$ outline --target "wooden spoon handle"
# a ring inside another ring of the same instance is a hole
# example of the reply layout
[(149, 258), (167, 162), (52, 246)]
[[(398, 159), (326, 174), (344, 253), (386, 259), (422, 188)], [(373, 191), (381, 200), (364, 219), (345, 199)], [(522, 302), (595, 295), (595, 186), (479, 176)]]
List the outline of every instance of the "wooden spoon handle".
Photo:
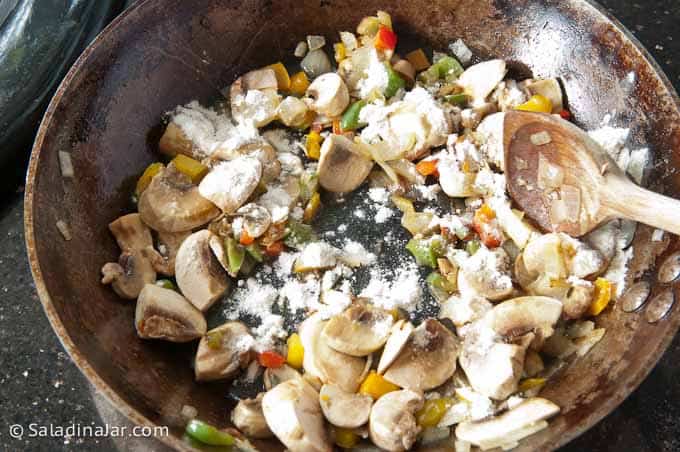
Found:
[(606, 181), (607, 193), (606, 199), (602, 201), (611, 217), (626, 218), (676, 234), (680, 236), (680, 201), (642, 188), (624, 178), (614, 177)]

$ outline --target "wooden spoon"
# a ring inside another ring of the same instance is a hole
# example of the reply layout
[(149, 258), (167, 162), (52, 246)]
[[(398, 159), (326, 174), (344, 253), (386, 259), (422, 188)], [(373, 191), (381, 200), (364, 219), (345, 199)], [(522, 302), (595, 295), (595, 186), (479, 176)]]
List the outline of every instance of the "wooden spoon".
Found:
[(505, 112), (503, 138), (507, 184), (510, 195), (523, 211), (545, 231), (564, 232), (575, 237), (582, 236), (603, 223), (615, 218), (629, 219), (680, 235), (680, 201), (643, 189), (631, 181), (606, 152), (584, 131), (572, 124), (554, 115), (516, 111)]

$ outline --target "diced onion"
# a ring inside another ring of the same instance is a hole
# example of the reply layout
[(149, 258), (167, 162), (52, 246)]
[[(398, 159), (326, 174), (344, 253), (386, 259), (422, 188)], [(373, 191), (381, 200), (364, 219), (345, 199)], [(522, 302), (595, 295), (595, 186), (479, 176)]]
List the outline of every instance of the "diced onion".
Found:
[(345, 47), (346, 51), (350, 52), (358, 47), (358, 42), (354, 33), (342, 31), (344, 32), (340, 32), (340, 37), (342, 42)]
[(425, 179), (416, 169), (416, 165), (410, 161), (403, 159), (391, 161), (388, 164), (394, 169), (397, 174), (405, 178), (408, 182), (417, 184), (421, 185), (425, 183)]
[(294, 54), (296, 57), (301, 58), (305, 56), (307, 52), (308, 48), (308, 46), (306, 42), (302, 41), (300, 41), (297, 45), (295, 49)]
[(537, 183), (539, 188), (546, 191), (558, 188), (561, 186), (564, 178), (564, 171), (558, 166), (551, 164), (547, 158), (541, 153), (539, 153), (538, 172)]
[(326, 40), (325, 42), (325, 37), (316, 35), (308, 35), (307, 38), (307, 44), (310, 52), (315, 50), (320, 49), (325, 46)]
[(538, 133), (533, 134), (530, 136), (530, 140), (532, 144), (538, 146), (542, 146), (548, 144), (552, 142), (552, 139), (550, 135), (547, 131), (543, 131)]
[(74, 178), (74, 168), (72, 162), (71, 156), (69, 152), (59, 151), (58, 155), (62, 177), (69, 178)]
[(309, 77), (313, 79), (325, 73), (331, 72), (332, 68), (329, 58), (323, 50), (318, 49), (309, 52), (300, 63), (302, 68)]

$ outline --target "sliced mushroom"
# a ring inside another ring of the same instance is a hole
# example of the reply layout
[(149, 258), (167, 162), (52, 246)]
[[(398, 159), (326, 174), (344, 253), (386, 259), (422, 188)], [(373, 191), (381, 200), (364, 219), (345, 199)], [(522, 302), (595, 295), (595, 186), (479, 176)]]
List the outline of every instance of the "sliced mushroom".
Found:
[(393, 70), (397, 72), (403, 76), (409, 84), (410, 87), (415, 81), (415, 70), (412, 64), (408, 60), (400, 59), (392, 66)]
[(586, 315), (592, 303), (594, 293), (594, 289), (593, 285), (585, 281), (581, 284), (573, 285), (562, 300), (564, 317), (568, 319), (578, 319)]
[(494, 102), (486, 102), (468, 109), (463, 110), (461, 113), (461, 125), (465, 128), (472, 129), (476, 129), (484, 118), (494, 113), (498, 112), (497, 104)]
[(330, 72), (321, 75), (315, 79), (307, 89), (307, 96), (311, 97), (310, 108), (320, 114), (330, 117), (336, 117), (341, 115), (347, 107), (350, 99), (348, 89), (342, 78), (336, 73)]
[(115, 292), (121, 297), (127, 299), (136, 299), (139, 295), (145, 285), (155, 282), (156, 278), (156, 273), (146, 253), (142, 251), (131, 249), (132, 250), (122, 252), (117, 263), (106, 263), (102, 268), (102, 284), (111, 284)]
[(334, 426), (345, 428), (357, 428), (368, 422), (373, 400), (370, 395), (347, 392), (343, 390), (338, 386), (330, 384), (326, 384), (322, 386), (319, 395), (321, 408), (326, 419)]
[(330, 319), (321, 333), (328, 345), (339, 352), (354, 356), (365, 356), (381, 348), (386, 342), (393, 324), (394, 320), (390, 313), (382, 309), (363, 304), (357, 304), (348, 308), (345, 312)]
[(197, 351), (194, 364), (196, 381), (207, 381), (230, 378), (234, 377), (241, 369), (247, 367), (251, 359), (250, 351), (254, 341), (247, 328), (243, 323), (236, 321), (231, 321), (207, 332), (200, 342)]
[(302, 100), (293, 96), (288, 96), (278, 105), (278, 116), (282, 123), (290, 127), (300, 127), (310, 121), (309, 116), (309, 110), (306, 103)]
[(328, 345), (326, 337), (321, 334), (316, 338), (316, 345), (313, 349), (313, 353), (317, 354), (315, 360), (322, 374), (322, 382), (336, 385), (346, 392), (353, 393), (357, 391), (367, 372), (367, 359), (362, 357), (353, 356), (336, 351)]
[(234, 213), (250, 197), (259, 184), (262, 174), (262, 163), (256, 158), (245, 156), (217, 164), (202, 180), (198, 188), (201, 195), (215, 204), (225, 213)]
[(210, 239), (213, 235), (209, 230), (201, 230), (191, 235), (184, 240), (176, 256), (175, 273), (177, 283), (181, 291), (188, 300), (201, 311), (207, 310), (229, 287), (229, 278), (211, 250)]
[(423, 406), (423, 396), (419, 393), (408, 390), (392, 391), (378, 399), (371, 410), (369, 421), (369, 430), (370, 438), (376, 446), (391, 452), (399, 452), (407, 450), (413, 446), (421, 429), (417, 424), (414, 413)]
[(260, 439), (271, 438), (273, 434), (267, 425), (262, 408), (262, 399), (265, 393), (259, 393), (255, 399), (240, 399), (231, 414), (231, 419), (235, 427), (249, 437)]
[(413, 324), (405, 320), (398, 320), (392, 327), (388, 338), (386, 342), (378, 364), (377, 373), (382, 374), (395, 361), (408, 342), (414, 330)]
[(172, 163), (153, 178), (146, 190), (141, 194), (138, 204), (138, 208), (142, 221), (156, 231), (171, 232), (179, 232), (188, 231), (207, 223), (219, 214), (219, 210), (209, 201), (200, 195), (198, 188), (191, 181), (189, 177), (178, 171)]
[(343, 135), (332, 134), (325, 139), (321, 147), (318, 171), (319, 181), (320, 185), (331, 192), (351, 192), (362, 184), (370, 172), (373, 166), (373, 162), (355, 150), (353, 142)]
[(240, 144), (237, 148), (225, 146), (227, 142), (223, 143), (223, 147), (218, 147), (210, 156), (216, 159), (227, 160), (233, 160), (240, 157), (250, 156), (259, 160), (262, 165), (262, 183), (268, 183), (276, 179), (281, 174), (281, 165), (277, 157), (277, 153), (271, 144), (264, 140), (257, 140), (246, 144)]
[(169, 122), (159, 142), (159, 149), (161, 153), (173, 157), (179, 154), (182, 154), (194, 158), (196, 157), (195, 147), (193, 142), (188, 138), (180, 126), (174, 122)]
[(505, 113), (495, 113), (485, 117), (479, 125), (477, 131), (484, 139), (481, 148), (489, 161), (498, 168), (501, 172), (505, 172), (505, 164), (504, 151), (503, 136)]
[(263, 379), (265, 387), (268, 390), (285, 381), (297, 378), (302, 378), (302, 375), (295, 369), (285, 364), (280, 367), (276, 368), (266, 368), (264, 372)]
[(463, 422), (458, 425), (455, 432), (457, 438), (485, 448), (497, 447), (507, 444), (512, 444), (533, 433), (538, 430), (526, 428), (536, 425), (540, 426), (539, 430), (548, 425), (540, 423), (560, 412), (560, 407), (546, 399), (536, 397), (525, 400), (518, 405), (502, 414), (487, 420), (472, 422)]
[(512, 293), (513, 289), (512, 281), (510, 277), (510, 262), (506, 252), (501, 248), (497, 248), (492, 250), (482, 247), (473, 255), (463, 263), (459, 270), (457, 282), (460, 292), (464, 294), (481, 296), (493, 301), (502, 299), (507, 297)]
[(303, 362), (303, 368), (305, 373), (322, 380), (325, 376), (318, 362), (317, 342), (319, 337), (327, 322), (325, 322), (319, 313), (314, 313), (301, 323), (298, 330), (301, 341), (304, 349)]
[(276, 436), (289, 450), (297, 452), (329, 452), (333, 449), (326, 432), (323, 417), (319, 403), (319, 395), (310, 384), (302, 379), (293, 379), (282, 383), (265, 393), (262, 402), (263, 413), (270, 429)]
[(173, 233), (167, 232), (158, 232), (158, 252), (154, 253), (152, 251), (152, 263), (155, 270), (159, 273), (169, 276), (174, 276), (175, 272), (175, 263), (178, 250), (182, 243), (191, 233), (189, 230), (184, 232)]
[(503, 79), (507, 73), (507, 69), (505, 61), (498, 59), (483, 62), (469, 67), (465, 71), (459, 78), (457, 82), (465, 91), (469, 95), (473, 97), (475, 104), (482, 103)]
[(142, 222), (140, 214), (134, 213), (120, 217), (108, 225), (109, 229), (115, 237), (121, 251), (136, 250), (140, 251), (152, 246), (153, 244), (151, 233), (148, 227)]
[(270, 68), (264, 68), (246, 73), (233, 82), (230, 88), (230, 100), (232, 115), (237, 122), (244, 123), (251, 123), (257, 127), (262, 127), (275, 119), (277, 108), (280, 102), (280, 97), (277, 93), (278, 84), (274, 70)]
[(562, 313), (562, 303), (558, 300), (553, 298), (540, 296), (528, 296), (511, 299), (498, 304), (487, 314), (492, 328), (498, 334), (505, 337), (514, 337), (521, 336), (529, 332), (533, 332), (539, 337), (544, 339), (553, 335), (554, 327)]
[(554, 78), (531, 81), (526, 84), (526, 88), (531, 95), (541, 95), (549, 99), (552, 105), (552, 113), (560, 113), (563, 109), (563, 95), (561, 87), (558, 80)]
[(255, 203), (250, 203), (243, 206), (236, 211), (236, 215), (237, 215), (243, 218), (243, 228), (251, 238), (257, 238), (264, 234), (272, 223), (271, 215), (267, 209)]
[(474, 390), (488, 397), (498, 400), (503, 400), (516, 391), (519, 380), (521, 376), (524, 362), (526, 346), (500, 342), (500, 338), (490, 326), (486, 316), (470, 325), (466, 331), (465, 337), (460, 351), (459, 362)]
[(200, 337), (206, 332), (206, 322), (204, 316), (181, 295), (173, 290), (163, 288), (154, 284), (146, 284), (140, 293), (135, 310), (135, 324), (138, 336), (145, 339), (161, 339), (173, 342), (187, 342)]
[(403, 388), (415, 391), (426, 391), (441, 385), (455, 373), (459, 346), (455, 336), (445, 326), (435, 319), (428, 319), (416, 328), (401, 353), (384, 374), (384, 378)]

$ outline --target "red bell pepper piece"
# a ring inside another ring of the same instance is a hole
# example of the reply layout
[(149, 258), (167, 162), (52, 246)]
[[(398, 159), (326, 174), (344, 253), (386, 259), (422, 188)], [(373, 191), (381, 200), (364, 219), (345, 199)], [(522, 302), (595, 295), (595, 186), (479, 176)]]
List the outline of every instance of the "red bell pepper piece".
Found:
[(375, 45), (376, 49), (381, 50), (394, 50), (396, 46), (397, 42), (397, 35), (391, 30), (387, 27), (383, 25), (381, 25), (376, 36), (375, 41)]

